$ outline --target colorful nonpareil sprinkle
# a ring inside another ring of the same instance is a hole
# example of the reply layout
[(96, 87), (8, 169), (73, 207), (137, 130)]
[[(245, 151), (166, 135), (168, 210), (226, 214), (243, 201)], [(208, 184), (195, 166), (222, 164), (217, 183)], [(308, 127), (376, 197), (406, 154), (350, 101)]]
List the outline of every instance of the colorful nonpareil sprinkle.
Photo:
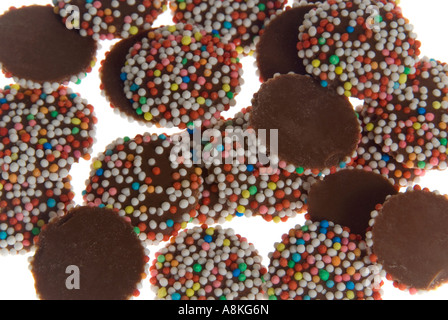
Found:
[(304, 62), (307, 72), (319, 81), (322, 87), (328, 87), (336, 90), (339, 94), (360, 99), (370, 98), (375, 99), (380, 95), (390, 93), (396, 84), (403, 84), (409, 75), (415, 72), (414, 67), (415, 61), (419, 54), (420, 42), (416, 40), (416, 35), (412, 32), (413, 27), (402, 14), (401, 9), (392, 2), (382, 1), (360, 0), (349, 1), (341, 0), (332, 0), (321, 3), (316, 10), (311, 10), (305, 17), (305, 21), (299, 29), (299, 41), (297, 45), (299, 56)]
[(215, 227), (202, 226), (182, 231), (178, 236), (172, 239), (170, 244), (157, 252), (149, 271), (151, 276), (150, 280), (157, 299), (162, 300), (251, 300), (263, 298), (262, 285), (264, 281), (263, 276), (266, 272), (266, 268), (262, 264), (262, 259), (255, 247), (245, 238), (235, 233), (234, 229), (224, 229), (219, 224)]
[(89, 179), (86, 183), (86, 190), (83, 192), (85, 203), (103, 207), (117, 209), (120, 215), (129, 217), (134, 228), (141, 240), (149, 244), (156, 244), (167, 240), (190, 222), (197, 214), (197, 206), (202, 186), (201, 169), (184, 159), (172, 143), (170, 137), (163, 134), (159, 135), (146, 133), (131, 139), (127, 137), (118, 139), (107, 147), (106, 151), (93, 160)]
[(260, 32), (264, 27), (265, 21), (272, 15), (282, 10), (287, 1), (281, 0), (239, 0), (235, 1), (223, 0), (209, 0), (205, 1), (185, 0), (174, 0), (170, 2), (170, 7), (174, 14), (173, 21), (199, 25), (207, 31), (222, 39), (226, 43), (232, 42), (236, 45), (237, 49), (240, 54), (249, 54), (254, 48), (254, 42)]
[(77, 30), (82, 36), (91, 37), (96, 40), (112, 40), (116, 38), (127, 38), (137, 34), (140, 31), (149, 29), (155, 20), (166, 8), (166, 0), (100, 0), (53, 0), (55, 13), (61, 16), (63, 23)]
[(266, 289), (268, 298), (272, 300), (313, 300), (317, 299), (324, 300), (340, 300), (344, 299), (355, 300), (381, 300), (380, 290), (381, 284), (381, 277), (379, 269), (369, 260), (369, 256), (366, 251), (366, 245), (364, 241), (360, 240), (360, 236), (352, 234), (348, 228), (324, 220), (319, 222), (307, 221), (304, 226), (298, 225), (282, 236), (282, 241), (275, 244), (275, 250), (269, 254), (270, 263), (266, 277)]
[(447, 131), (448, 116), (446, 112), (448, 105), (448, 65), (435, 60), (424, 57), (415, 64), (415, 73), (409, 76), (403, 84), (396, 87), (392, 94), (382, 95), (377, 99), (369, 102), (363, 119), (365, 130), (370, 133), (374, 141), (381, 146), (383, 152), (393, 156), (395, 160), (409, 168), (422, 169), (439, 169), (443, 170), (447, 168)]
[(127, 98), (133, 103), (133, 107), (138, 118), (146, 124), (156, 124), (163, 127), (177, 127), (184, 129), (189, 121), (202, 120), (204, 125), (209, 127), (219, 119), (221, 113), (235, 104), (235, 97), (240, 91), (242, 68), (234, 44), (225, 44), (211, 34), (188, 24), (179, 24), (171, 26), (162, 27), (148, 33), (147, 37), (133, 46), (128, 54), (126, 63), (122, 70), (121, 78), (124, 82), (124, 91)]

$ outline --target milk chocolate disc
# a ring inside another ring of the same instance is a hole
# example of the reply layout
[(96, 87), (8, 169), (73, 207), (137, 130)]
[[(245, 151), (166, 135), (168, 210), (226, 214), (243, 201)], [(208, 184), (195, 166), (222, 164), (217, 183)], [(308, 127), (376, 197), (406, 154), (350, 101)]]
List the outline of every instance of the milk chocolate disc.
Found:
[(68, 212), (65, 216), (53, 220), (41, 234), (35, 254), (30, 263), (38, 297), (43, 300), (125, 300), (130, 298), (135, 292), (145, 272), (146, 256), (141, 242), (137, 237), (129, 223), (112, 210), (89, 207), (78, 207)]
[(438, 194), (416, 188), (405, 193), (400, 193), (389, 198), (379, 210), (372, 212), (372, 228), (370, 244), (378, 262), (392, 279), (399, 283), (399, 288), (407, 288), (415, 290), (433, 290), (448, 281), (448, 201), (446, 197)]
[(100, 89), (108, 100), (113, 108), (117, 108), (121, 112), (128, 116), (132, 117), (135, 116), (135, 111), (132, 106), (132, 102), (126, 98), (124, 91), (124, 83), (120, 76), (122, 67), (125, 63), (127, 54), (132, 46), (146, 36), (148, 31), (144, 31), (130, 38), (121, 40), (112, 47), (110, 51), (106, 53), (105, 59), (101, 62), (101, 66), (99, 72), (100, 73), (101, 85)]
[(33, 5), (16, 9), (11, 9), (0, 17), (0, 41), (1, 45), (0, 56), (0, 63), (7, 76), (11, 76), (18, 80), (20, 84), (38, 88), (44, 84), (62, 83), (66, 81), (76, 81), (83, 78), (86, 72), (90, 72), (94, 61), (97, 48), (97, 43), (93, 39), (80, 36), (75, 30), (70, 30), (61, 22), (59, 17), (55, 15), (51, 6), (41, 6)]
[(299, 32), (298, 29), (303, 22), (304, 14), (316, 6), (309, 6), (302, 6), (294, 8), (288, 8), (273, 19), (265, 28), (256, 46), (256, 60), (261, 79), (265, 81), (273, 77), (275, 73), (284, 74), (291, 72), (299, 74), (307, 74), (302, 59), (298, 58), (297, 41)]
[(308, 218), (314, 221), (329, 220), (341, 225), (349, 227), (352, 232), (364, 236), (369, 225), (370, 214), (375, 208), (376, 204), (382, 204), (388, 195), (393, 195), (397, 193), (396, 189), (387, 179), (380, 175), (375, 173), (362, 170), (352, 169), (348, 169), (326, 176), (323, 180), (318, 182), (311, 187), (308, 197)]
[[(296, 166), (311, 169), (323, 169), (338, 165), (350, 158), (357, 146), (360, 136), (360, 127), (355, 113), (351, 104), (347, 99), (329, 91), (308, 76), (292, 74), (276, 76), (262, 84), (259, 91), (255, 94), (252, 100), (253, 107), (249, 123), (256, 130), (267, 130), (266, 137), (270, 136), (270, 130), (278, 130), (278, 158)], [(266, 139), (265, 144), (272, 150), (270, 139)]]

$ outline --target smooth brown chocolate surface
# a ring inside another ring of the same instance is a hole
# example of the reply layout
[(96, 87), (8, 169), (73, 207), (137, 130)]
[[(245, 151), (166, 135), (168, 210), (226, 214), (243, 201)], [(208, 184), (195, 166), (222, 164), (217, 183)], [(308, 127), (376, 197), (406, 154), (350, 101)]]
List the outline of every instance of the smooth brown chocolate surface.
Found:
[(299, 74), (307, 74), (302, 60), (298, 56), (297, 43), (299, 31), (298, 30), (304, 19), (304, 15), (315, 6), (307, 5), (288, 9), (273, 19), (264, 30), (256, 47), (256, 60), (261, 79), (265, 81), (273, 77), (275, 73), (285, 74), (292, 72)]
[[(292, 164), (297, 167), (302, 167), (312, 169), (323, 169), (338, 165), (354, 152), (360, 137), (360, 127), (354, 110), (347, 98), (335, 94), (319, 85), (316, 81), (307, 76), (294, 74), (275, 76), (261, 85), (260, 89), (254, 96), (252, 100), (253, 107), (249, 124), (257, 131), (261, 129), (267, 130), (267, 136), (271, 129), (278, 129), (278, 155), (280, 159)], [(272, 149), (268, 140), (266, 142), (267, 147)]]
[(148, 31), (145, 31), (133, 37), (126, 39), (124, 39), (115, 44), (107, 54), (105, 58), (101, 63), (100, 71), (101, 87), (110, 103), (112, 107), (117, 108), (122, 112), (130, 116), (135, 117), (135, 111), (132, 106), (132, 102), (128, 99), (124, 93), (124, 83), (120, 78), (122, 66), (125, 64), (127, 54), (128, 54), (131, 47), (147, 35)]
[(397, 194), (387, 200), (375, 219), (372, 231), (373, 251), (386, 272), (395, 280), (411, 288), (426, 290), (434, 289), (448, 281), (448, 201), (446, 197), (426, 191), (413, 191)]
[(387, 179), (380, 175), (375, 173), (362, 170), (352, 169), (348, 169), (326, 176), (323, 180), (318, 182), (311, 187), (308, 198), (308, 212), (309, 218), (313, 221), (327, 220), (350, 228), (351, 232), (357, 234), (364, 236), (369, 225), (370, 215), (377, 204), (382, 204), (388, 195), (393, 195), (397, 193), (396, 189)]
[[(31, 268), (35, 281), (35, 288), (40, 299), (45, 300), (124, 300), (130, 298), (142, 278), (145, 262), (145, 253), (141, 242), (137, 237), (130, 224), (111, 210), (92, 207), (77, 207), (62, 217), (51, 222), (41, 234), (36, 252), (31, 263)], [(79, 288), (77, 284), (76, 275), (79, 279)], [(77, 267), (79, 272), (75, 271)]]
[(52, 6), (40, 6), (34, 5), (10, 10), (0, 17), (0, 62), (5, 72), (12, 74), (12, 76), (40, 83), (49, 82), (61, 83), (81, 73), (87, 72), (95, 58), (97, 43), (93, 39), (80, 36), (76, 31), (67, 29), (58, 16), (54, 14)]

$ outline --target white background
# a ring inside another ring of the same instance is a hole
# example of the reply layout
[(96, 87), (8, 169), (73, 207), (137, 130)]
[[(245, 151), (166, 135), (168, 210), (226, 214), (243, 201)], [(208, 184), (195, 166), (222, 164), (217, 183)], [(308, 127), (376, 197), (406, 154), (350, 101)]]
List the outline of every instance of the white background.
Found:
[[(94, 156), (103, 151), (108, 144), (117, 138), (126, 136), (133, 137), (137, 134), (148, 131), (160, 133), (164, 132), (169, 134), (177, 130), (149, 129), (135, 123), (130, 123), (113, 112), (105, 98), (100, 95), (98, 69), (105, 54), (116, 41), (101, 42), (102, 48), (98, 53), (98, 63), (94, 69), (80, 85), (70, 84), (73, 89), (95, 107), (95, 111), (99, 119), (97, 127), (97, 140), (92, 155)], [(448, 62), (448, 20), (446, 16), (448, 9), (448, 0), (402, 0), (401, 4), (404, 14), (414, 25), (414, 29), (422, 43), (422, 54), (438, 60)], [(265, 265), (269, 264), (268, 253), (273, 251), (274, 243), (281, 240), (281, 236), (297, 224), (301, 224), (305, 221), (301, 215), (284, 223), (269, 223), (260, 218), (235, 218), (232, 222), (226, 223), (224, 227), (232, 227), (256, 246), (262, 256)], [(36, 299), (33, 279), (28, 267), (28, 256), (0, 256), (0, 299)], [(260, 84), (254, 66), (254, 60), (251, 56), (243, 59), (245, 83), (242, 88), (242, 93), (236, 97), (237, 105), (226, 114), (229, 118), (241, 108), (249, 106), (252, 96), (258, 89)], [(448, 299), (448, 285), (431, 292), (412, 296), (392, 287), (391, 283), (385, 280), (383, 299)], [(83, 160), (78, 164), (74, 165), (71, 172), (73, 179), (72, 183), (77, 196), (75, 200), (77, 204), (82, 204), (81, 193), (85, 186), (85, 181), (88, 177), (91, 163)], [(448, 193), (448, 171), (428, 173), (419, 184), (432, 190), (438, 190), (443, 193)], [(51, 4), (51, 0), (0, 0), (0, 15), (12, 5), (16, 7), (33, 4)], [(148, 278), (142, 281), (141, 295), (136, 299), (153, 299), (154, 295), (151, 289)], [(171, 17), (168, 11), (156, 20), (155, 26), (171, 24)], [(0, 88), (11, 83), (11, 79), (5, 79), (0, 73)], [(153, 247), (150, 252), (151, 263), (157, 248)], [(427, 230), (429, 237), (432, 230)]]

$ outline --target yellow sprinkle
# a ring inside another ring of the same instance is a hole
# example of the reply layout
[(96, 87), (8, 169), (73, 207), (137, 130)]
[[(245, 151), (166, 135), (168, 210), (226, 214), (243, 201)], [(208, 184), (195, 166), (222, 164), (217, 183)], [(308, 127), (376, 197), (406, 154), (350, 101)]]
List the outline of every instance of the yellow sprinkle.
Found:
[(230, 91), (231, 88), (230, 88), (229, 84), (223, 84), (222, 89), (226, 92)]
[(197, 101), (197, 103), (201, 105), (205, 103), (205, 99), (202, 97), (198, 97), (196, 101)]
[(38, 143), (42, 145), (48, 141), (47, 139), (43, 138), (42, 138), (38, 140)]
[(172, 84), (170, 89), (172, 90), (170, 91), (177, 91), (179, 87), (176, 83), (174, 83)]
[(341, 244), (336, 242), (333, 244), (333, 248), (336, 250), (340, 250), (341, 248)]
[(38, 220), (37, 225), (39, 227), (41, 227), (45, 225), (45, 221), (41, 219), (42, 220)]
[(343, 68), (339, 66), (335, 68), (335, 72), (337, 75), (341, 75), (343, 72)]
[(113, 209), (113, 205), (111, 204), (109, 204), (105, 206), (107, 207), (105, 208), (109, 209)]
[(275, 294), (274, 288), (269, 288), (267, 292), (269, 296), (271, 296)]
[[(232, 221), (233, 217), (232, 215), (229, 215), (225, 217), (225, 220), (229, 222)], [(448, 150), (447, 151), (448, 153)]]
[(175, 25), (170, 25), (172, 26), (168, 26), (168, 31), (171, 33), (175, 32), (177, 30)]
[(419, 130), (421, 128), (421, 124), (417, 122), (413, 124), (413, 127), (415, 130)]
[(155, 77), (159, 77), (161, 75), (161, 71), (159, 70), (155, 70), (153, 74), (154, 74)]
[(180, 3), (179, 4), (179, 9), (184, 10), (185, 10), (186, 6), (186, 2), (182, 2)]
[(272, 182), (269, 182), (268, 184), (268, 188), (272, 190), (276, 190), (277, 186), (276, 183)]
[(242, 190), (242, 197), (246, 199), (250, 197), (250, 192), (248, 190), (244, 190), (243, 192)]
[(181, 228), (184, 229), (186, 228), (188, 223), (184, 221), (184, 222), (181, 223)]
[(186, 46), (190, 44), (191, 44), (191, 43), (192, 40), (190, 36), (183, 36), (181, 42), (182, 44)]
[(100, 169), (102, 166), (102, 162), (98, 160), (97, 160), (93, 162), (93, 168), (96, 169)]
[(3, 184), (0, 183), (0, 192), (3, 188)]
[(200, 41), (202, 38), (202, 34), (199, 32), (197, 32), (194, 34), (194, 38), (198, 41)]
[(275, 216), (273, 219), (274, 223), (278, 223), (281, 222), (281, 218), (279, 216)]
[(240, 46), (236, 47), (236, 50), (238, 54), (242, 54), (244, 52), (244, 48)]
[(144, 115), (144, 119), (147, 121), (151, 121), (153, 118), (152, 114), (150, 112), (146, 112)]
[(194, 283), (192, 287), (193, 290), (196, 291), (200, 289), (201, 287), (200, 283)]
[(20, 89), (20, 85), (17, 84), (13, 84), (12, 86), (11, 84), (11, 88), (15, 90), (19, 90)]
[(207, 228), (205, 232), (206, 232), (206, 234), (211, 236), (212, 235), (214, 234), (214, 230), (216, 230), (212, 227), (208, 227), (210, 228)]
[(318, 68), (319, 67), (321, 63), (320, 60), (316, 59), (312, 61), (312, 65), (314, 68)]
[(245, 213), (245, 207), (241, 205), (240, 204), (237, 208), (237, 212), (241, 213)]
[(81, 120), (78, 118), (73, 118), (71, 121), (72, 124), (77, 125), (81, 124)]
[(125, 212), (128, 214), (130, 214), (134, 212), (134, 208), (132, 206), (128, 206), (125, 208)]
[(129, 30), (129, 32), (132, 36), (133, 35), (137, 34), (139, 30), (138, 29), (136, 26), (132, 26)]
[(441, 105), (441, 103), (437, 101), (435, 101), (432, 103), (432, 107), (435, 109), (440, 109)]
[(401, 74), (399, 78), (399, 81), (397, 81), (401, 84), (402, 84), (406, 83), (407, 79), (407, 75), (405, 74)]
[(350, 91), (345, 91), (344, 94), (346, 97), (351, 97), (352, 95)]
[(365, 128), (367, 131), (372, 131), (374, 129), (374, 125), (372, 123), (368, 123)]
[(285, 249), (285, 245), (283, 243), (279, 243), (276, 248), (276, 250), (280, 252), (284, 250)]
[(345, 82), (344, 85), (344, 89), (348, 91), (352, 89), (352, 84), (349, 82)]
[(224, 239), (223, 244), (225, 246), (229, 246), (230, 244), (230, 240), (228, 239)]
[(16, 153), (13, 153), (13, 155), (12, 153), (10, 157), (12, 158), (10, 159), (14, 161), (18, 159), (18, 154)]
[(349, 290), (346, 295), (348, 299), (354, 299), (355, 295), (353, 291)]
[(298, 281), (302, 280), (303, 276), (304, 275), (300, 272), (296, 272), (294, 275), (294, 279)]
[(159, 298), (163, 298), (166, 297), (167, 293), (166, 288), (164, 287), (162, 287), (158, 290), (157, 295)]

